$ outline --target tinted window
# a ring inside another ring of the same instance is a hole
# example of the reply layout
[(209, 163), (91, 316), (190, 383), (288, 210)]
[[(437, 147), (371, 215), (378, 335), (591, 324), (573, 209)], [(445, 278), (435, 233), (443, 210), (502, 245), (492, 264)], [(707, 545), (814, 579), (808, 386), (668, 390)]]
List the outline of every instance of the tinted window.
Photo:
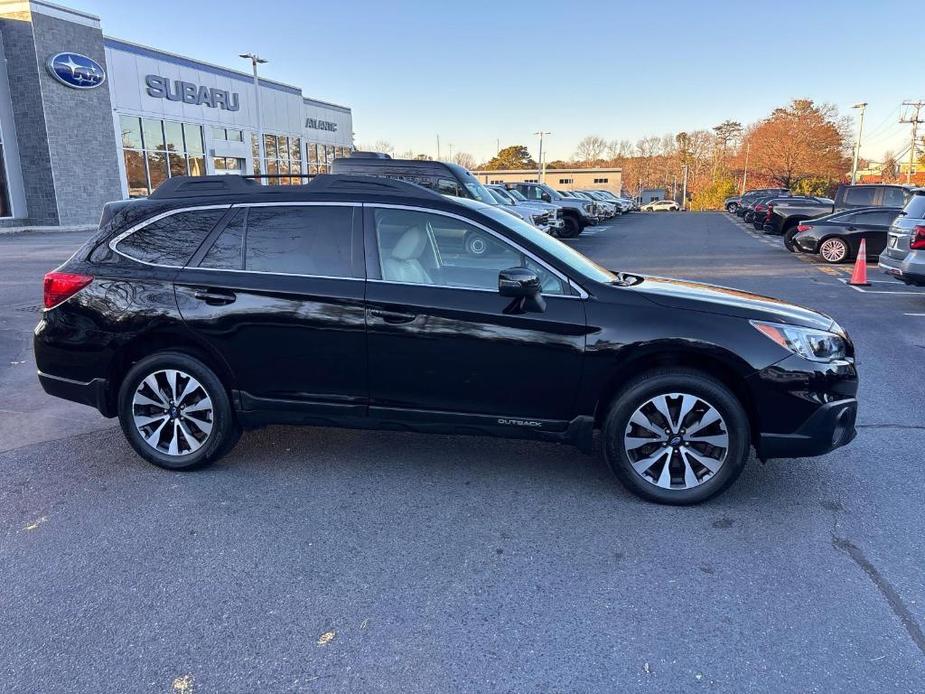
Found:
[(925, 194), (918, 194), (913, 196), (904, 209), (905, 214), (911, 218), (920, 219), (925, 218)]
[(881, 205), (887, 207), (896, 207), (901, 208), (904, 206), (907, 199), (907, 194), (905, 190), (898, 188), (883, 188)]
[(860, 207), (865, 206), (870, 206), (874, 205), (875, 188), (870, 187), (860, 188), (850, 187), (846, 189), (844, 200), (844, 205), (856, 206)]
[(388, 281), (458, 288), (484, 289), (497, 291), (499, 271), (513, 267), (529, 267), (539, 274), (544, 294), (553, 295), (571, 293), (567, 286), (555, 275), (506, 242), (483, 230), (460, 220), (442, 215), (404, 210), (378, 209), (374, 212), (382, 278)]
[(881, 211), (873, 211), (859, 212), (854, 215), (853, 221), (858, 224), (873, 225), (881, 225), (886, 226), (890, 225), (897, 215), (896, 211)]
[(225, 213), (227, 208), (180, 212), (152, 222), (128, 236), (117, 244), (118, 251), (142, 262), (173, 266), (182, 266), (186, 264), (205, 239), (208, 234)]
[(246, 225), (245, 254), (245, 270), (332, 277), (362, 277), (354, 263), (355, 253), (352, 223), (353, 208), (349, 206), (275, 206), (271, 207), (253, 207), (248, 210)]
[(236, 211), (235, 215), (215, 241), (200, 263), (200, 267), (239, 270), (243, 267), (243, 243), (245, 218), (248, 208), (243, 208)]

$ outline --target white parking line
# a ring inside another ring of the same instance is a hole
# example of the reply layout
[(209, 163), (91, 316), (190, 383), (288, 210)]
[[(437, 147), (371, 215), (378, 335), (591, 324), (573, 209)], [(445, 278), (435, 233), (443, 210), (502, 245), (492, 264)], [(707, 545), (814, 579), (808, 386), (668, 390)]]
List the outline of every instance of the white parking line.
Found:
[[(925, 296), (925, 291), (887, 291), (873, 290), (858, 286), (849, 284), (849, 280), (845, 278), (838, 278), (838, 281), (842, 282), (851, 288), (862, 293), (873, 294), (895, 295)], [(871, 283), (884, 283), (881, 281), (871, 281)], [(892, 283), (886, 282), (888, 284)]]

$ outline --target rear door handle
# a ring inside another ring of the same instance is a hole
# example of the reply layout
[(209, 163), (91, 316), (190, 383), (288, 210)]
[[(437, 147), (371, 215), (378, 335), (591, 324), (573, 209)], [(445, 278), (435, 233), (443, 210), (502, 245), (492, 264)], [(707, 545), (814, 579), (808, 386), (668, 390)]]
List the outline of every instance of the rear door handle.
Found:
[(369, 315), (382, 319), (385, 322), (391, 324), (400, 324), (412, 322), (417, 316), (414, 314), (381, 310), (382, 309), (369, 309)]
[(195, 289), (193, 295), (195, 298), (201, 300), (210, 305), (226, 305), (235, 302), (236, 298), (236, 294), (231, 291), (226, 291), (203, 289)]

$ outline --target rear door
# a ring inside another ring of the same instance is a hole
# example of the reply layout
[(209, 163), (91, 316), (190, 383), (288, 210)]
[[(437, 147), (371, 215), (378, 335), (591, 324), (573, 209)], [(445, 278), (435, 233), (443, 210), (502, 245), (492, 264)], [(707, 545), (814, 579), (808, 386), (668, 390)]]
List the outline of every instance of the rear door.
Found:
[(336, 203), (258, 203), (239, 206), (224, 228), (217, 229), (175, 280), (177, 302), (186, 325), (225, 359), (237, 385), (243, 410), (290, 410), (316, 415), (365, 415), (368, 392), (366, 379), (365, 286), (361, 206)]
[(885, 248), (887, 244), (887, 231), (900, 210), (883, 209), (881, 210), (866, 210), (857, 212), (847, 216), (844, 220), (846, 236), (853, 250), (857, 252), (862, 239), (866, 240), (866, 250), (869, 255), (879, 255)]

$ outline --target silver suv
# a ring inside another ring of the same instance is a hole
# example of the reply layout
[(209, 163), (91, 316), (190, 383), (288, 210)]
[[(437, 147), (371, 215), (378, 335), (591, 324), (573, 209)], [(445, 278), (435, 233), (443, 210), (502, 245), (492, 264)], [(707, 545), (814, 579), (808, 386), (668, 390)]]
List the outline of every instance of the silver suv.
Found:
[(879, 257), (879, 267), (887, 273), (900, 279), (908, 284), (925, 285), (925, 188), (912, 190), (912, 196), (889, 229), (886, 248)]

